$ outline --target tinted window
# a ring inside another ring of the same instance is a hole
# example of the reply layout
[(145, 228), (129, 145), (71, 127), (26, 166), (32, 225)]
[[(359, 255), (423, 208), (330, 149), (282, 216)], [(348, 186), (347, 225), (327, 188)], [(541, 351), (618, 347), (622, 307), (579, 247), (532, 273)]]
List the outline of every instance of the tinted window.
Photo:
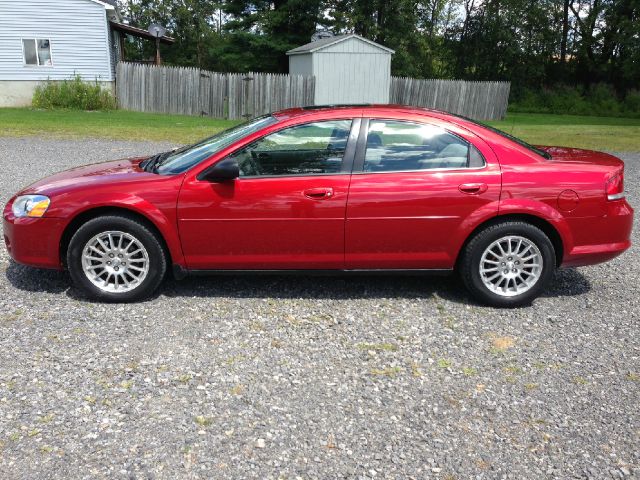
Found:
[(302, 175), (307, 174), (328, 174), (340, 172), (351, 126), (351, 120), (337, 120), (311, 123), (288, 128), (269, 135), (235, 153), (231, 157), (237, 159), (240, 169), (240, 176)]
[(211, 156), (218, 151), (230, 145), (234, 142), (278, 121), (274, 117), (267, 115), (268, 116), (259, 117), (250, 121), (226, 130), (195, 144), (186, 146), (174, 152), (166, 157), (158, 168), (158, 173), (163, 174), (175, 174), (183, 172)]
[(443, 168), (457, 168), (480, 167), (485, 163), (480, 152), (463, 139), (437, 126), (396, 121), (370, 120), (365, 158), (364, 171), (370, 172), (403, 171)]

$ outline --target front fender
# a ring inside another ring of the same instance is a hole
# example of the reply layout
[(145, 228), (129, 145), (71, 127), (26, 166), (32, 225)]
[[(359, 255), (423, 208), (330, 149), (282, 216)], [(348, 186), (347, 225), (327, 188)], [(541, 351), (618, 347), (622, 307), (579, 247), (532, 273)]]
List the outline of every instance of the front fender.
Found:
[(155, 226), (162, 236), (169, 251), (173, 263), (185, 266), (183, 253), (177, 231), (176, 210), (176, 202), (177, 194), (171, 195), (173, 199), (164, 199), (165, 201), (158, 199), (147, 200), (134, 194), (128, 193), (115, 193), (111, 191), (102, 193), (98, 192), (92, 195), (80, 195), (68, 194), (63, 202), (56, 198), (56, 207), (47, 212), (47, 216), (63, 218), (65, 222), (64, 231), (79, 217), (88, 214), (93, 210), (110, 209), (128, 210), (147, 219)]

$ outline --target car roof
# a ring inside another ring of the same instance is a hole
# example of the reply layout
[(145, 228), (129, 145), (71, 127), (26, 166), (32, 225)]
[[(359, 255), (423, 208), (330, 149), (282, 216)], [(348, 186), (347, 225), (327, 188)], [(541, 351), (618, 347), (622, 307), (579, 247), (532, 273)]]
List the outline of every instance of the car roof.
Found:
[(315, 112), (323, 112), (338, 111), (342, 113), (350, 113), (356, 116), (378, 115), (383, 115), (387, 112), (401, 112), (409, 115), (415, 115), (426, 116), (436, 118), (469, 128), (474, 126), (474, 122), (470, 120), (455, 114), (435, 109), (397, 104), (338, 104), (334, 105), (322, 105), (290, 108), (271, 113), (279, 120), (287, 120), (299, 117), (313, 117)]
[(281, 110), (271, 114), (277, 118), (294, 118), (300, 116), (306, 116), (319, 111), (327, 112), (333, 110), (342, 112), (351, 110), (355, 114), (359, 115), (363, 114), (365, 115), (370, 112), (380, 113), (386, 111), (403, 111), (410, 113), (426, 115), (430, 115), (438, 117), (451, 116), (448, 112), (420, 107), (395, 104), (346, 104), (324, 105), (318, 105), (301, 107), (297, 107)]

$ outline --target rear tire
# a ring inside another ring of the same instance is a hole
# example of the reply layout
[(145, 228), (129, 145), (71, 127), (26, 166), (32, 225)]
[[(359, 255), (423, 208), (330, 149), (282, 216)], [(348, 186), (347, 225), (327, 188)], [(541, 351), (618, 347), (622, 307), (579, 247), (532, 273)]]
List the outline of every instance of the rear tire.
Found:
[(88, 221), (79, 228), (71, 239), (67, 253), (67, 266), (74, 284), (90, 299), (106, 302), (131, 302), (149, 297), (158, 287), (164, 278), (167, 268), (167, 259), (161, 241), (155, 233), (139, 220), (123, 215), (110, 215), (98, 217)]
[(553, 276), (556, 266), (555, 250), (551, 241), (540, 229), (526, 222), (508, 221), (487, 227), (476, 234), (468, 243), (462, 253), (459, 269), (463, 282), (472, 295), (480, 301), (495, 307), (516, 307), (529, 304), (543, 292)]

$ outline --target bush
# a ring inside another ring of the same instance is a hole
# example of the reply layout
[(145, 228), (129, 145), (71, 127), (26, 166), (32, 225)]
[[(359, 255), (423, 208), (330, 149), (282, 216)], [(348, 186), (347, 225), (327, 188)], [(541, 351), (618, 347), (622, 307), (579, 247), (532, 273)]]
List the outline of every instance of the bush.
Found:
[(565, 86), (562, 86), (553, 90), (545, 90), (543, 94), (543, 100), (552, 113), (562, 113), (576, 115), (580, 115), (589, 114), (589, 108), (586, 100), (579, 90)]
[(34, 92), (32, 103), (33, 107), (46, 109), (61, 108), (79, 110), (111, 110), (116, 108), (116, 101), (112, 94), (107, 90), (102, 88), (97, 82), (94, 83), (84, 82), (79, 75), (72, 79), (58, 82), (48, 81), (45, 84), (37, 86)]
[(624, 100), (620, 100), (610, 85), (601, 83), (593, 86), (587, 90), (579, 88), (562, 85), (537, 91), (525, 89), (519, 92), (515, 92), (509, 106), (509, 111), (525, 113), (541, 113), (600, 116), (625, 117), (640, 117), (640, 91), (630, 91)]
[(594, 111), (601, 116), (620, 116), (622, 111), (621, 104), (613, 88), (606, 84), (600, 84), (594, 85), (588, 93), (588, 99)]
[(630, 90), (627, 94), (623, 103), (623, 111), (626, 115), (635, 116), (640, 116), (640, 90)]

